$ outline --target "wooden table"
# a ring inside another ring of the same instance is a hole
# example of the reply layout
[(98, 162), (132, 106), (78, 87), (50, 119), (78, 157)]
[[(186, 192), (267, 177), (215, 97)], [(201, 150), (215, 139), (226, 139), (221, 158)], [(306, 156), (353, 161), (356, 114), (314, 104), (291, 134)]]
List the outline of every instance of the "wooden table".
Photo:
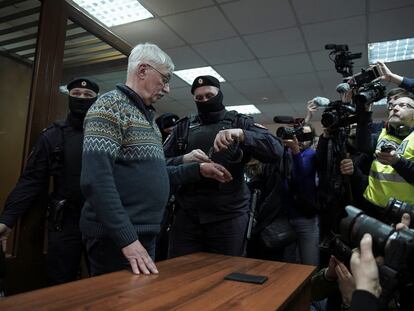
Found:
[[(313, 266), (298, 265), (269, 261), (204, 253), (197, 253), (157, 263), (160, 275), (134, 275), (128, 271), (122, 271), (47, 288), (8, 297), (0, 300), (0, 310), (8, 311), (17, 310), (130, 310), (189, 310), (193, 311), (216, 310), (309, 310), (310, 296), (310, 275), (315, 270)], [(261, 285), (224, 280), (224, 276), (232, 272), (237, 272), (269, 276), (268, 281)]]

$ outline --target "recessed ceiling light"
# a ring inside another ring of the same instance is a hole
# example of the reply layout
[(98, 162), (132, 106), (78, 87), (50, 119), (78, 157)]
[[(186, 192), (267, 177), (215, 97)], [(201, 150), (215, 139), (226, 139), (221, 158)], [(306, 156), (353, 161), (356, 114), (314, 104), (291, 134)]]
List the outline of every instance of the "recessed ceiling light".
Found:
[(235, 110), (239, 113), (249, 115), (255, 114), (259, 114), (262, 112), (254, 105), (237, 105), (235, 106), (227, 106), (225, 107), (227, 111)]
[(203, 67), (188, 69), (176, 71), (174, 71), (175, 76), (176, 75), (186, 82), (191, 86), (193, 82), (196, 77), (204, 75), (209, 75), (213, 76), (219, 80), (221, 82), (225, 82), (224, 78), (218, 73), (210, 66), (206, 66), (208, 67)]
[(153, 17), (153, 15), (147, 10), (136, 0), (73, 0), (73, 2), (86, 11), (94, 18), (108, 27), (120, 25)]
[(386, 62), (391, 62), (407, 60), (414, 59), (414, 38), (409, 38), (405, 39), (390, 41), (371, 43), (368, 44), (368, 60), (370, 64), (375, 64), (379, 60)]

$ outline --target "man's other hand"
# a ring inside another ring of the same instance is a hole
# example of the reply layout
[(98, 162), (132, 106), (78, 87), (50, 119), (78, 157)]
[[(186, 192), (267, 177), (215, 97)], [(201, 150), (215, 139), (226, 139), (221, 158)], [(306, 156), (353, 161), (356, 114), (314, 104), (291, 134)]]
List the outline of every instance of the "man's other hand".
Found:
[(228, 182), (232, 180), (232, 176), (231, 174), (226, 168), (219, 164), (215, 163), (201, 163), (200, 166), (200, 173), (203, 177), (215, 179), (216, 180), (223, 183)]
[(300, 150), (299, 143), (295, 135), (294, 135), (292, 139), (284, 139), (283, 142), (285, 147), (290, 148), (293, 154), (295, 154), (295, 155), (300, 153)]
[(2, 223), (0, 223), (0, 243), (1, 243), (0, 247), (2, 248), (3, 252), (6, 252), (7, 240), (8, 236), (12, 230), (6, 225)]
[(140, 274), (142, 273), (147, 275), (150, 274), (157, 274), (159, 273), (154, 262), (146, 250), (138, 240), (122, 248), (122, 252), (129, 262), (131, 267), (134, 274)]
[(376, 158), (379, 162), (385, 165), (393, 165), (397, 163), (399, 159), (399, 155), (397, 154), (395, 150), (393, 150), (390, 152), (381, 152), (380, 150), (376, 150), (375, 152)]
[(346, 175), (353, 175), (354, 171), (354, 168), (352, 159), (348, 158), (344, 159), (340, 162), (340, 170), (341, 174)]

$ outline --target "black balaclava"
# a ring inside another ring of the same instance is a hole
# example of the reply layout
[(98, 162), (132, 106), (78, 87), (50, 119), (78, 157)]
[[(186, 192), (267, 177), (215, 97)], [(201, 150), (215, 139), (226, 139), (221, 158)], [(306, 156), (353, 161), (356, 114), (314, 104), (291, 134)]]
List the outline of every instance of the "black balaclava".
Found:
[(195, 101), (199, 114), (205, 114), (217, 112), (224, 110), (225, 108), (222, 102), (223, 102), (223, 95), (221, 91), (222, 90), (219, 90), (217, 95), (211, 98), (207, 101), (202, 102), (196, 101)]
[(69, 108), (72, 115), (77, 118), (83, 120), (85, 117), (88, 110), (91, 106), (97, 99), (97, 97), (89, 98), (74, 97), (69, 95), (68, 97), (69, 103)]

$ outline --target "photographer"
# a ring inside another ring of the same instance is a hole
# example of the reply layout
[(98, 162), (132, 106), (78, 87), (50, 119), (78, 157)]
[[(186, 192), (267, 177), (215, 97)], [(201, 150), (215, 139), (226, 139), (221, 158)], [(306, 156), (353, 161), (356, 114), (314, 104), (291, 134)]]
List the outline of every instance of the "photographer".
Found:
[[(303, 264), (319, 265), (319, 221), (316, 206), (316, 183), (315, 185), (316, 169), (315, 158), (316, 152), (311, 147), (315, 134), (313, 127), (309, 124), (304, 124), (299, 134), (292, 137), (281, 137), (286, 148), (287, 153), (286, 160), (290, 162), (287, 166), (289, 170), (285, 177), (284, 184), (284, 194), (282, 201), (288, 212), (289, 221), (297, 235), (300, 258), (299, 262)], [(287, 249), (286, 260), (296, 262), (296, 244), (294, 248)]]

